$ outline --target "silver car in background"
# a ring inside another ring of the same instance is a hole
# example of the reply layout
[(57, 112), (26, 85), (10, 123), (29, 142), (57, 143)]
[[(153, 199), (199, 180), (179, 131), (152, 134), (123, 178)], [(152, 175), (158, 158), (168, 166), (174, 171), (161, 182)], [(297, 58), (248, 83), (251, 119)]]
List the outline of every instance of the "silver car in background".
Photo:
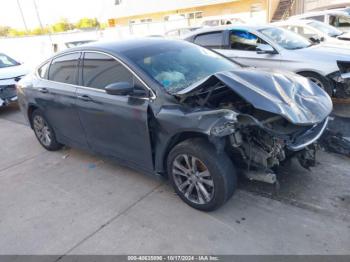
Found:
[(185, 40), (213, 49), (225, 56), (237, 61), (246, 66), (284, 70), (293, 72), (308, 78), (326, 91), (331, 97), (345, 98), (350, 97), (350, 49), (344, 48), (339, 48), (314, 44), (305, 38), (288, 30), (270, 25), (262, 26), (255, 26), (243, 25), (241, 26), (228, 26), (202, 29), (186, 37)]
[(276, 26), (281, 27), (294, 32), (314, 42), (320, 41), (325, 44), (338, 45), (345, 47), (345, 46), (349, 46), (350, 42), (350, 33), (346, 33), (341, 31), (334, 27), (318, 21), (304, 19), (306, 20), (288, 20), (280, 22), (273, 23), (272, 25)]

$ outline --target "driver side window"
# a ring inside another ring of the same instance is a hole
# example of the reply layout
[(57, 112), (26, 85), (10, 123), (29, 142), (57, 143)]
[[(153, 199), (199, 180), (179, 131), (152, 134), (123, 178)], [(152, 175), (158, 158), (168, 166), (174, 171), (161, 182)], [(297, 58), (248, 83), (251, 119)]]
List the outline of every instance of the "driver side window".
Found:
[(133, 85), (134, 78), (131, 72), (121, 64), (117, 61), (111, 57), (103, 54), (90, 52), (86, 52), (84, 56), (82, 76), (83, 83), (82, 84), (83, 86), (88, 87), (99, 89), (104, 89), (107, 85), (118, 82), (127, 82)]
[(257, 46), (260, 44), (268, 44), (268, 43), (255, 35), (249, 32), (242, 30), (232, 30), (230, 34), (230, 45), (231, 49), (235, 50), (248, 51), (256, 51)]

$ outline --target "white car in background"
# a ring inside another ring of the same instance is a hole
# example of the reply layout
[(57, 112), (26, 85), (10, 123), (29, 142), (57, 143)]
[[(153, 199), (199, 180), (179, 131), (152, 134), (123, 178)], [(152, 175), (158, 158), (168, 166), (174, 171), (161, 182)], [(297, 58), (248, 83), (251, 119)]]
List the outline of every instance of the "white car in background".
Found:
[(210, 16), (203, 18), (202, 22), (202, 26), (204, 27), (209, 26), (217, 26), (233, 24), (245, 24), (245, 21), (235, 15), (234, 16), (230, 15), (223, 15), (219, 16)]
[(4, 53), (0, 53), (0, 107), (6, 106), (12, 102), (17, 101), (16, 85), (19, 80), (29, 73), (30, 70), (22, 64)]
[(192, 27), (184, 27), (170, 30), (164, 33), (164, 36), (171, 39), (177, 39), (181, 38), (187, 34), (188, 34), (192, 32), (201, 28), (200, 26), (194, 26)]
[(294, 72), (307, 78), (315, 83), (327, 92), (330, 96), (340, 98), (346, 98), (350, 97), (350, 49), (315, 44), (303, 37), (288, 30), (278, 27), (269, 25), (263, 26), (253, 26), (245, 25), (237, 26), (231, 25), (229, 26), (216, 27), (201, 29), (196, 31), (190, 35), (186, 36), (186, 40), (205, 47), (210, 48), (235, 61), (247, 66)]
[(288, 20), (280, 22), (272, 23), (272, 25), (284, 28), (294, 32), (314, 42), (320, 41), (326, 44), (346, 46), (350, 46), (350, 33), (346, 33), (341, 31), (334, 27), (318, 21), (314, 20)]
[(69, 48), (77, 47), (79, 46), (93, 42), (97, 41), (95, 40), (90, 39), (86, 40), (80, 40), (65, 42), (57, 42), (52, 44), (53, 52), (55, 53), (63, 51)]
[(350, 16), (348, 12), (344, 10), (324, 10), (326, 11), (308, 12), (300, 15), (292, 16), (288, 19), (309, 19), (314, 20), (328, 24), (335, 27), (340, 30), (344, 32), (349, 32), (350, 30)]

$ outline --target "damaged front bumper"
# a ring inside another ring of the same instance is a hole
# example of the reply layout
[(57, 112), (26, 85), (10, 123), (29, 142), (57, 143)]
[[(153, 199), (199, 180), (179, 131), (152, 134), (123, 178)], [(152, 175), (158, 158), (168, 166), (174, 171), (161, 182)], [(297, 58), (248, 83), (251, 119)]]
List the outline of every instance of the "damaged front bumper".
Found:
[(17, 95), (16, 86), (14, 85), (0, 85), (0, 107), (5, 106), (13, 102), (16, 102), (17, 100)]
[(329, 121), (329, 117), (327, 117), (322, 123), (314, 125), (313, 127), (302, 134), (298, 135), (294, 140), (288, 144), (287, 143), (287, 148), (292, 151), (299, 151), (314, 143), (315, 142), (321, 137), (325, 130), (327, 126)]
[(212, 128), (210, 134), (217, 137), (228, 137), (229, 150), (233, 155), (233, 159), (237, 162), (237, 156), (241, 159), (242, 167), (249, 179), (266, 180), (271, 181), (271, 174), (274, 174), (273, 168), (278, 166), (283, 162), (293, 157), (297, 158), (302, 167), (309, 169), (315, 165), (316, 161), (317, 141), (325, 131), (329, 121), (328, 116), (321, 122), (308, 127), (306, 126), (293, 126), (293, 132), (284, 133), (271, 124), (274, 122), (283, 125), (283, 119), (279, 116), (273, 116), (260, 122), (255, 117), (244, 115), (249, 118), (242, 119), (239, 114), (233, 114), (220, 118)]
[(337, 98), (350, 98), (350, 73), (341, 73), (340, 70), (329, 75), (328, 74), (328, 78), (333, 82), (333, 89), (334, 97)]

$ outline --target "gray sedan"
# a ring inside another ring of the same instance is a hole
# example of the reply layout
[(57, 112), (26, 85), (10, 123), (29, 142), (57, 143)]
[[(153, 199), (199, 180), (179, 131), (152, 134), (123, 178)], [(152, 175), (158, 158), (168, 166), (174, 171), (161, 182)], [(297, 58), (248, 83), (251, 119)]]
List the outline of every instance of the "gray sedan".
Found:
[(44, 62), (37, 71), (21, 80), (18, 86), (19, 105), (42, 146), (48, 150), (59, 150), (63, 144), (96, 152), (146, 173), (168, 176), (178, 195), (188, 204), (200, 210), (214, 210), (227, 201), (234, 192), (237, 178), (236, 167), (256, 177), (274, 177), (273, 169), (291, 157), (297, 157), (303, 167), (308, 168), (315, 165), (316, 150), (314, 143), (325, 130), (332, 107), (332, 103), (328, 95), (314, 84), (293, 74), (284, 74), (244, 68), (229, 60), (204, 48), (182, 41), (172, 41), (160, 38), (148, 38), (111, 43), (96, 43), (67, 50)]
[(186, 37), (186, 40), (213, 49), (226, 56), (247, 66), (275, 69), (279, 69), (293, 72), (308, 78), (326, 91), (330, 96), (344, 98), (350, 96), (350, 62), (350, 49), (327, 46), (312, 43), (303, 37), (290, 31), (280, 28), (272, 26), (244, 26), (230, 26), (202, 29)]

